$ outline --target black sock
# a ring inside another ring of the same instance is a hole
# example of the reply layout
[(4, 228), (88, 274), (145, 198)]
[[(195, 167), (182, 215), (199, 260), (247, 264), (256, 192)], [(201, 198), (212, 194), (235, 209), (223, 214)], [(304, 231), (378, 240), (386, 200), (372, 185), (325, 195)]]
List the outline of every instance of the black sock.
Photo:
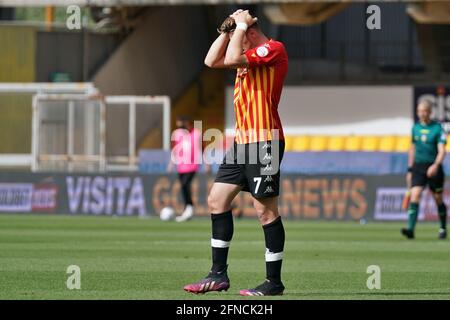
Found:
[(185, 203), (185, 207), (188, 205), (193, 205), (192, 197), (191, 192), (191, 183), (195, 175), (195, 171), (194, 173), (180, 173), (179, 175), (179, 179), (181, 186), (181, 192)]
[(266, 275), (267, 279), (276, 283), (281, 283), (281, 270), (283, 254), (285, 238), (285, 233), (283, 225), (280, 216), (272, 222), (263, 226), (264, 234), (265, 235), (266, 253), (265, 257), (266, 261)]
[(231, 210), (226, 212), (218, 214), (211, 214), (212, 226), (212, 237), (211, 241), (212, 253), (212, 259), (213, 263), (211, 271), (215, 272), (219, 272), (225, 269), (227, 265), (227, 260), (230, 243), (233, 235), (233, 218)]
[(438, 206), (438, 210), (440, 222), (440, 226), (442, 229), (446, 229), (447, 211), (446, 205), (443, 203)]

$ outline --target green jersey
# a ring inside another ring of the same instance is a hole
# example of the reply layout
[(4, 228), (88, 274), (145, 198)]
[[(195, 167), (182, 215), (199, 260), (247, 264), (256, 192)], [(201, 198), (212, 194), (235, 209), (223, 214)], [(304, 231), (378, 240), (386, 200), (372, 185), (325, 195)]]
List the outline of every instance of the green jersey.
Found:
[(442, 127), (438, 122), (432, 121), (427, 124), (422, 124), (419, 122), (414, 125), (412, 129), (412, 141), (415, 145), (414, 163), (430, 163), (434, 162), (438, 153), (438, 144), (446, 144), (447, 136)]

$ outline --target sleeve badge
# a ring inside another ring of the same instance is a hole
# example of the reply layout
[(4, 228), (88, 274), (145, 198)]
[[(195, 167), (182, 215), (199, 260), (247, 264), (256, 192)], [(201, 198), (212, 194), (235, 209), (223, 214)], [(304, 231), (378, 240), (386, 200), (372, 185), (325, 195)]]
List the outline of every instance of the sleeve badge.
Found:
[(256, 53), (258, 56), (262, 58), (268, 55), (269, 51), (268, 50), (265, 46), (262, 46), (257, 48)]

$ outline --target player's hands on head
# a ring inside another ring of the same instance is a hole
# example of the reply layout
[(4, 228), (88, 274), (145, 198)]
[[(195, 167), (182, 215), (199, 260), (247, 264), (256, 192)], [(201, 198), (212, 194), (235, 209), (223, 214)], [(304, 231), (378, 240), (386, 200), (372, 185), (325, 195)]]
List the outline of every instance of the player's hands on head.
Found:
[(223, 21), (221, 25), (217, 30), (219, 33), (224, 34), (230, 34), (231, 31), (234, 31), (235, 27), (236, 27), (234, 19), (229, 16)]
[(223, 21), (219, 28), (217, 30), (219, 33), (224, 34), (229, 34), (231, 38), (231, 32), (235, 30), (236, 26), (236, 23), (241, 22), (246, 23), (249, 27), (257, 21), (257, 17), (252, 17), (247, 10), (238, 9)]
[(244, 11), (243, 9), (239, 9), (237, 10), (233, 13), (229, 16), (232, 17), (234, 16), (232, 15), (236, 15)]
[(229, 17), (233, 18), (236, 23), (246, 23), (248, 27), (249, 26), (253, 25), (258, 19), (256, 17), (252, 17), (249, 12), (248, 10), (242, 10), (240, 9), (236, 11)]

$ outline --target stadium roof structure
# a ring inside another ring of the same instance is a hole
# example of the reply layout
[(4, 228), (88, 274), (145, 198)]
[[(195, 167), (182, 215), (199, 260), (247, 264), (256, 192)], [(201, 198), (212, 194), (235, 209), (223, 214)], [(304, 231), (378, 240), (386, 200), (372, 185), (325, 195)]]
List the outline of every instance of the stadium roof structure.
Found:
[[(254, 4), (264, 4), (264, 11), (266, 15), (274, 24), (294, 25), (311, 25), (320, 23), (328, 19), (353, 3), (363, 2), (367, 4), (367, 0), (0, 0), (0, 7), (24, 7), (63, 6), (77, 5), (81, 7), (124, 7), (185, 5), (197, 5), (206, 4), (210, 5), (233, 4), (245, 5)], [(450, 1), (445, 2), (437, 0), (378, 0), (378, 2), (399, 2), (410, 3), (406, 11), (417, 23), (428, 24), (450, 24)]]
[[(32, 7), (47, 6), (67, 6), (71, 5), (86, 6), (99, 6), (103, 7), (112, 6), (141, 6), (164, 5), (185, 5), (208, 4), (212, 5), (227, 4), (257, 4), (264, 3), (268, 4), (287, 3), (331, 3), (342, 2), (346, 3), (355, 2), (367, 2), (367, 0), (0, 0), (0, 6), (7, 7), (24, 7), (28, 6)], [(433, 2), (437, 0), (379, 0), (376, 2)]]

